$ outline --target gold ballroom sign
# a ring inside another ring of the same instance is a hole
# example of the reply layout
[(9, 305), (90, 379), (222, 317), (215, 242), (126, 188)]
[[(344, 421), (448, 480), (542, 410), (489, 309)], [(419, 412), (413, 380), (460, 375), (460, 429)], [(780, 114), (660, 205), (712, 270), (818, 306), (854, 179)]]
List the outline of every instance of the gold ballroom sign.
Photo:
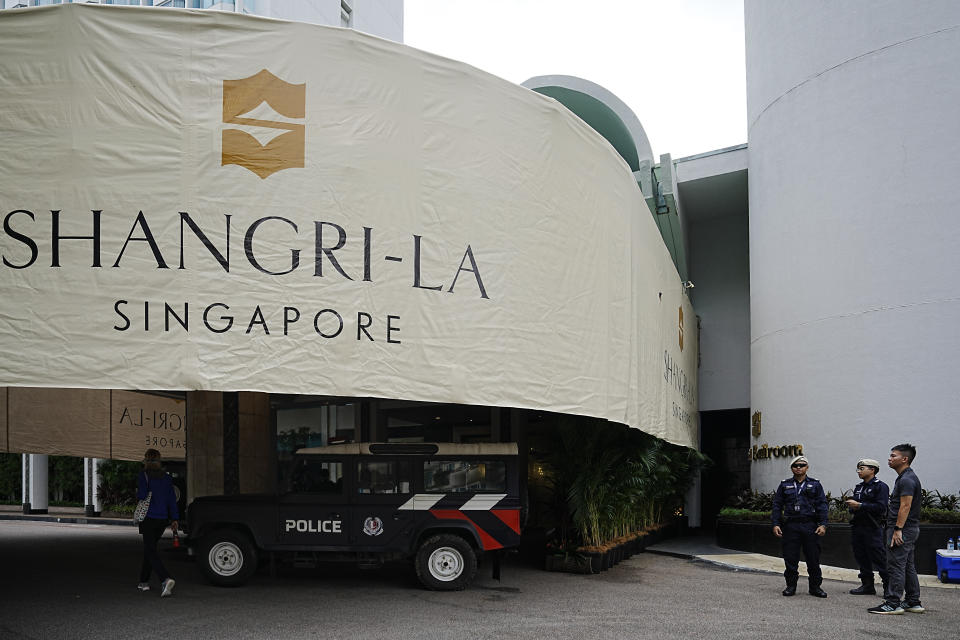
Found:
[(748, 459), (754, 462), (760, 460), (765, 460), (773, 458), (792, 458), (803, 454), (803, 445), (798, 444), (775, 446), (771, 446), (767, 444), (755, 445), (748, 449)]
[(602, 137), (554, 100), (460, 63), (350, 30), (216, 12), (158, 11), (73, 3), (20, 11), (0, 11), (0, 61), (15, 72), (4, 77), (0, 184), (0, 386), (239, 391), (374, 397), (537, 409), (597, 417), (629, 425), (683, 446), (697, 446), (696, 332), (682, 330), (695, 316), (672, 261), (628, 165)]

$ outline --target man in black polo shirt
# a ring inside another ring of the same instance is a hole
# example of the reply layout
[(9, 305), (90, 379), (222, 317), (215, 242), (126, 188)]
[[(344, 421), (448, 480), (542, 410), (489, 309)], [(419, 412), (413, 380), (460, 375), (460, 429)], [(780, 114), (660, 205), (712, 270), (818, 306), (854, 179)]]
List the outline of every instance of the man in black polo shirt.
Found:
[[(908, 443), (894, 446), (888, 458), (888, 466), (899, 474), (890, 495), (885, 536), (887, 551), (887, 562), (888, 582), (883, 603), (867, 610), (871, 613), (884, 614), (923, 613), (925, 610), (920, 601), (919, 583), (915, 562), (914, 552), (919, 533), (919, 517), (921, 506), (921, 484), (911, 465), (916, 455), (916, 448)], [(905, 599), (901, 599), (905, 591)]]

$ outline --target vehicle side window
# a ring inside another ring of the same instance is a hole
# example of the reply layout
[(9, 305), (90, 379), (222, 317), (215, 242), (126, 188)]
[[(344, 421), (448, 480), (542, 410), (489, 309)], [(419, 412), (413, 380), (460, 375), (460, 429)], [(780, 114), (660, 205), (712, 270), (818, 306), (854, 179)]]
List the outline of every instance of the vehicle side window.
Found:
[(405, 494), (410, 493), (411, 486), (410, 479), (409, 462), (362, 461), (358, 463), (358, 493), (365, 494)]
[(342, 462), (323, 461), (307, 459), (295, 460), (291, 476), (290, 491), (295, 492), (341, 495), (343, 490), (343, 466)]
[(480, 491), (501, 492), (506, 491), (506, 462), (488, 461), (426, 461), (424, 465), (424, 490), (431, 492), (453, 492)]

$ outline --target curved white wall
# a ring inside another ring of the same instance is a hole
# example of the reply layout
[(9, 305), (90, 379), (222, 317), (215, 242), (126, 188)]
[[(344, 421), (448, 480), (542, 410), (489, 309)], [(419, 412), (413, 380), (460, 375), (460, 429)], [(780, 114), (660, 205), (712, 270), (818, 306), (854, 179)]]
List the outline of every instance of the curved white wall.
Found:
[[(885, 460), (891, 445), (909, 440), (919, 447), (915, 468), (925, 488), (957, 492), (960, 480), (954, 460), (960, 399), (956, 384), (960, 350), (960, 215), (960, 197), (954, 184), (959, 175), (960, 105), (960, 5), (948, 1), (924, 3), (923, 12), (907, 2), (854, 3), (808, 2), (787, 4), (748, 0), (745, 6), (749, 127), (751, 306), (751, 402), (763, 415), (763, 432), (754, 444), (802, 444), (811, 461), (811, 474), (836, 494), (858, 482), (853, 467), (860, 456)], [(777, 480), (790, 475), (784, 458), (753, 462), (752, 482), (755, 489), (773, 489)], [(895, 474), (884, 468), (881, 478), (892, 483)]]

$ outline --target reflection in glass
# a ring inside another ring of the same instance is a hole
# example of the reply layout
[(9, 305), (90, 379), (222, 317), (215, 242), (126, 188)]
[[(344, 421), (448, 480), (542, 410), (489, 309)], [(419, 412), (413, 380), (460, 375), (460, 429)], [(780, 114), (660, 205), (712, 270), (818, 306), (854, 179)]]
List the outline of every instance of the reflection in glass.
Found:
[(277, 448), (281, 458), (286, 458), (300, 448), (325, 446), (332, 443), (353, 440), (355, 425), (355, 407), (354, 403), (336, 404), (331, 403), (320, 406), (277, 408)]
[(387, 494), (410, 493), (409, 470), (409, 463), (405, 462), (361, 461), (358, 465), (358, 492), (364, 494)]
[[(296, 461), (301, 457), (293, 455), (301, 448), (326, 446), (332, 443), (352, 441), (355, 433), (355, 405), (351, 402), (321, 402), (311, 402), (308, 406), (298, 406), (294, 403), (283, 403), (276, 407), (276, 432), (278, 481), (281, 488), (289, 488)], [(341, 476), (339, 471), (331, 478), (335, 481)]]
[(504, 462), (431, 461), (424, 462), (424, 489), (429, 492), (498, 491), (506, 491), (506, 474)]

